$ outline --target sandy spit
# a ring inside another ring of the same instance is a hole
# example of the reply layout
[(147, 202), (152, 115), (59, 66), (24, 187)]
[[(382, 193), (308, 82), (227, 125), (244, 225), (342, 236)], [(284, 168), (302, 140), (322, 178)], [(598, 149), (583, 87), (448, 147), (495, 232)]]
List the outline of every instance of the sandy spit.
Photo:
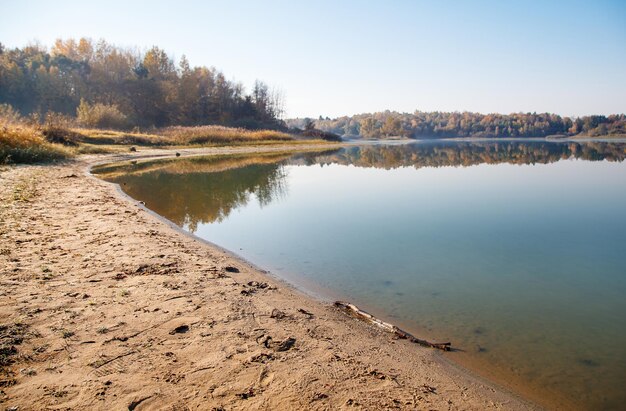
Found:
[[(397, 339), (271, 277), (229, 253), (182, 233), (120, 193), (115, 186), (88, 175), (90, 165), (131, 155), (86, 156), (58, 165), (3, 167), (0, 171), (0, 388), (0, 406), (4, 410), (147, 410), (328, 409), (529, 410), (538, 408), (507, 391), (449, 364), (443, 353)], [(268, 148), (203, 149), (204, 153), (264, 151)], [(148, 150), (131, 154), (137, 157), (171, 155), (172, 151)], [(183, 150), (182, 155), (197, 154), (195, 150)]]

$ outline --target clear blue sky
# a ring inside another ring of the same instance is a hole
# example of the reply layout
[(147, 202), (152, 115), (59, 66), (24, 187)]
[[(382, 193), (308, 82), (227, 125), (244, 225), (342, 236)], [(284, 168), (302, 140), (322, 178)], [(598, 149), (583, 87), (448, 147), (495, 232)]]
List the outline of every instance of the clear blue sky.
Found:
[(507, 113), (521, 111), (553, 112), (564, 115), (626, 113), (626, 0), (612, 1), (391, 1), (176, 1), (58, 1), (0, 0), (0, 42), (10, 47), (21, 47), (34, 40), (50, 46), (56, 38), (80, 37), (101, 38), (120, 46), (138, 46), (141, 50), (157, 44), (179, 59), (185, 53), (192, 65), (214, 66), (248, 87), (258, 78), (282, 89), (286, 98), (288, 116), (335, 116), (388, 109), (402, 111), (470, 111)]

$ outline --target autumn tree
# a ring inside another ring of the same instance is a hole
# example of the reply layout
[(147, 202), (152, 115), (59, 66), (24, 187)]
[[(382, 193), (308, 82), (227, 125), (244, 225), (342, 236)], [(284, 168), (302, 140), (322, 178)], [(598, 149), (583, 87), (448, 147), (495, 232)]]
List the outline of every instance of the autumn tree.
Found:
[[(466, 112), (461, 113), (431, 112), (397, 113), (399, 112), (382, 112), (340, 117), (333, 119), (317, 119), (317, 127), (323, 131), (352, 136), (358, 135), (368, 138), (399, 136), (421, 138), (476, 137), (543, 137), (557, 135), (575, 135), (580, 134), (593, 136), (608, 135), (626, 135), (626, 117), (623, 113), (607, 116), (588, 116), (577, 118), (570, 118), (548, 113), (539, 113), (485, 114)], [(289, 120), (288, 125), (297, 124)]]
[(42, 119), (47, 112), (59, 112), (74, 116), (82, 101), (90, 107), (99, 107), (101, 112), (113, 113), (111, 107), (123, 114), (127, 125), (151, 126), (216, 124), (241, 126), (251, 128), (285, 128), (281, 118), (284, 111), (282, 94), (259, 81), (249, 95), (241, 84), (227, 80), (224, 74), (213, 68), (191, 66), (184, 55), (177, 67), (169, 55), (162, 49), (155, 46), (143, 53), (114, 46), (102, 40), (96, 42), (82, 37), (79, 41), (73, 39), (57, 40), (49, 51), (38, 44), (9, 50), (2, 46), (0, 56), (0, 103), (9, 104), (23, 114), (37, 113)]

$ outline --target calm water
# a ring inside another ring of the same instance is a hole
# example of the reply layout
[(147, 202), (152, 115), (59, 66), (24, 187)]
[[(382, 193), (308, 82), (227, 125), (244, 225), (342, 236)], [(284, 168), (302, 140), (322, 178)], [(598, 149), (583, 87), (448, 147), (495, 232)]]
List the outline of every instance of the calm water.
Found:
[(253, 155), (149, 162), (101, 168), (104, 178), (121, 184), (124, 191), (182, 227), (235, 252), (293, 282), (329, 289), (386, 318), (435, 338), (450, 340), (476, 363), (483, 363), (533, 386), (565, 394), (586, 409), (624, 409), (626, 402), (626, 162), (626, 144), (617, 143), (562, 143), (505, 141), (496, 143), (418, 143), (401, 145), (352, 147), (323, 153)]

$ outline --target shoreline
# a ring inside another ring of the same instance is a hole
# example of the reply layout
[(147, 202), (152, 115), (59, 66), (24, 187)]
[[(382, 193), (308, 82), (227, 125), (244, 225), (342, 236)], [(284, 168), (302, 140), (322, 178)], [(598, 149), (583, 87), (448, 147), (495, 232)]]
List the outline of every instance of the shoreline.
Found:
[[(438, 360), (462, 373), (469, 373), (473, 378), (477, 378), (524, 400), (537, 407), (544, 407), (548, 409), (578, 409), (573, 402), (561, 393), (538, 386), (533, 386), (519, 376), (505, 371), (485, 360), (468, 353), (461, 347), (452, 345), (452, 352), (439, 356)], [(198, 241), (219, 249), (293, 290), (317, 301), (332, 306), (338, 301), (354, 302), (347, 295), (336, 290), (321, 286), (309, 280), (304, 279), (293, 272), (279, 274), (260, 265), (239, 253), (228, 249), (208, 239), (203, 238), (187, 230), (142, 204), (138, 204), (146, 211), (182, 234), (193, 238)], [(368, 305), (363, 301), (363, 307), (375, 314), (378, 319), (391, 322), (391, 325), (396, 326), (415, 334), (419, 338), (425, 338), (431, 340), (439, 338), (436, 331), (419, 328), (408, 322), (395, 319), (391, 320), (382, 309)], [(108, 182), (116, 187), (119, 193), (133, 203), (139, 201), (127, 194), (118, 183)], [(362, 144), (355, 142), (332, 143), (332, 147), (323, 146), (323, 150)], [(151, 161), (155, 159), (172, 159), (179, 158), (167, 153), (161, 156), (141, 158), (141, 161)], [(180, 157), (192, 157), (206, 155), (201, 153), (191, 153)], [(396, 144), (416, 142), (415, 140), (391, 141)], [(229, 151), (214, 155), (229, 155), (238, 153)], [(370, 143), (377, 144), (387, 144), (386, 139)], [(320, 146), (311, 146), (312, 151), (322, 150)], [(308, 151), (308, 146), (291, 152)], [(113, 164), (117, 162), (105, 161), (97, 165)], [(90, 176), (98, 178), (96, 174), (90, 174), (94, 165), (89, 168)], [(536, 140), (552, 142), (543, 137)], [(257, 153), (265, 153), (263, 147)], [(525, 140), (522, 138), (516, 139), (512, 138), (507, 140)], [(245, 147), (241, 147), (243, 151), (247, 151)], [(275, 151), (283, 151), (278, 147)]]
[[(39, 196), (26, 203), (43, 202), (38, 212), (56, 211), (46, 203), (106, 196), (94, 211), (68, 204), (65, 208), (67, 227), (62, 236), (75, 236), (72, 225), (80, 225), (82, 230), (108, 233), (96, 241), (105, 241), (108, 246), (77, 250), (93, 252), (84, 269), (75, 270), (83, 260), (55, 254), (57, 243), (42, 253), (43, 248), (60, 239), (54, 229), (43, 234), (48, 238), (42, 245), (33, 240), (8, 247), (23, 231), (10, 232), (0, 237), (0, 247), (9, 250), (8, 261), (14, 270), (2, 270), (2, 293), (15, 301), (0, 304), (0, 323), (14, 322), (16, 315), (36, 331), (17, 348), (21, 354), (48, 341), (59, 349), (47, 349), (13, 365), (16, 383), (5, 389), (6, 398), (0, 397), (2, 404), (27, 409), (32, 406), (64, 406), (71, 400), (72, 408), (103, 408), (122, 406), (141, 400), (141, 408), (183, 403), (205, 406), (213, 404), (230, 408), (298, 405), (305, 408), (345, 407), (358, 403), (365, 407), (445, 407), (453, 409), (480, 409), (504, 407), (508, 409), (540, 409), (535, 405), (463, 368), (430, 349), (419, 347), (407, 341), (397, 340), (314, 299), (310, 294), (218, 245), (196, 237), (157, 214), (139, 205), (115, 185), (100, 180), (87, 171), (93, 164), (147, 158), (146, 151), (172, 157), (172, 150), (147, 150), (136, 155), (87, 156), (60, 165), (38, 166), (14, 166), (1, 170), (3, 197), (23, 179), (33, 178)], [(142, 359), (154, 371), (132, 370), (133, 364), (122, 364), (123, 372), (112, 370), (100, 377), (92, 359), (123, 363), (109, 351), (120, 351), (128, 356), (141, 356), (139, 349), (129, 340), (140, 337), (145, 345), (158, 338), (167, 347), (177, 346), (181, 353), (152, 345)], [(78, 302), (71, 296), (68, 310), (79, 314), (44, 319), (34, 311), (50, 311), (55, 304), (52, 289), (95, 289)], [(132, 338), (111, 338), (110, 332), (98, 333), (93, 320), (101, 316), (125, 318), (119, 330), (157, 323)], [(155, 377), (217, 356), (221, 359), (208, 367), (225, 378), (206, 377), (192, 383), (189, 368), (163, 381)], [(46, 281), (45, 274), (32, 278), (11, 279), (27, 265), (31, 274), (40, 263), (39, 258), (55, 253), (46, 268), (56, 275)], [(154, 304), (153, 296), (172, 302), (141, 311), (136, 322), (126, 313), (131, 306)], [(181, 311), (164, 324), (186, 323), (163, 331), (157, 321), (171, 304)], [(188, 291), (191, 300), (205, 293), (220, 303), (198, 304), (190, 309), (180, 290)], [(229, 149), (181, 150), (181, 155), (229, 154)], [(154, 256), (144, 269), (147, 252), (159, 250), (176, 264), (154, 264), (164, 257)], [(86, 273), (99, 250), (105, 258), (98, 267), (108, 273)], [(98, 303), (111, 304), (107, 299), (110, 289), (124, 288), (112, 298), (117, 306), (103, 311)], [(49, 328), (59, 329), (59, 325), (78, 328), (72, 336), (64, 337)], [(282, 352), (274, 347), (275, 341), (285, 342), (294, 337), (296, 343)], [(67, 383), (54, 392), (64, 395), (48, 395), (49, 386)], [(114, 227), (111, 222), (99, 220), (103, 208), (108, 219), (119, 219)], [(221, 363), (230, 360), (237, 361), (236, 372)], [(244, 351), (238, 350), (232, 339), (243, 339)], [(157, 281), (178, 282), (178, 287), (161, 286)], [(261, 345), (257, 334), (272, 335)], [(236, 266), (240, 272), (229, 274), (225, 267)], [(30, 211), (18, 204), (16, 208), (27, 216)], [(247, 148), (248, 152), (269, 151), (265, 148)], [(69, 352), (67, 363), (56, 358)], [(200, 392), (210, 382), (210, 395)], [(190, 288), (190, 282), (200, 282), (206, 283)], [(171, 332), (186, 325), (186, 332)], [(130, 301), (120, 298), (127, 290)], [(28, 221), (37, 221), (37, 216), (31, 214)], [(122, 272), (125, 278), (110, 279)], [(7, 221), (6, 210), (2, 212), (3, 221)], [(25, 367), (35, 373), (18, 371)], [(135, 378), (149, 384), (136, 384)], [(41, 232), (49, 223), (37, 228)]]
[(626, 135), (604, 136), (593, 137), (576, 135), (578, 136), (556, 136), (534, 137), (462, 137), (428, 138), (401, 138), (357, 139), (347, 139), (343, 142), (350, 145), (371, 145), (382, 144), (397, 145), (414, 143), (453, 142), (483, 143), (488, 142), (528, 142), (575, 143), (617, 143), (626, 142)]

